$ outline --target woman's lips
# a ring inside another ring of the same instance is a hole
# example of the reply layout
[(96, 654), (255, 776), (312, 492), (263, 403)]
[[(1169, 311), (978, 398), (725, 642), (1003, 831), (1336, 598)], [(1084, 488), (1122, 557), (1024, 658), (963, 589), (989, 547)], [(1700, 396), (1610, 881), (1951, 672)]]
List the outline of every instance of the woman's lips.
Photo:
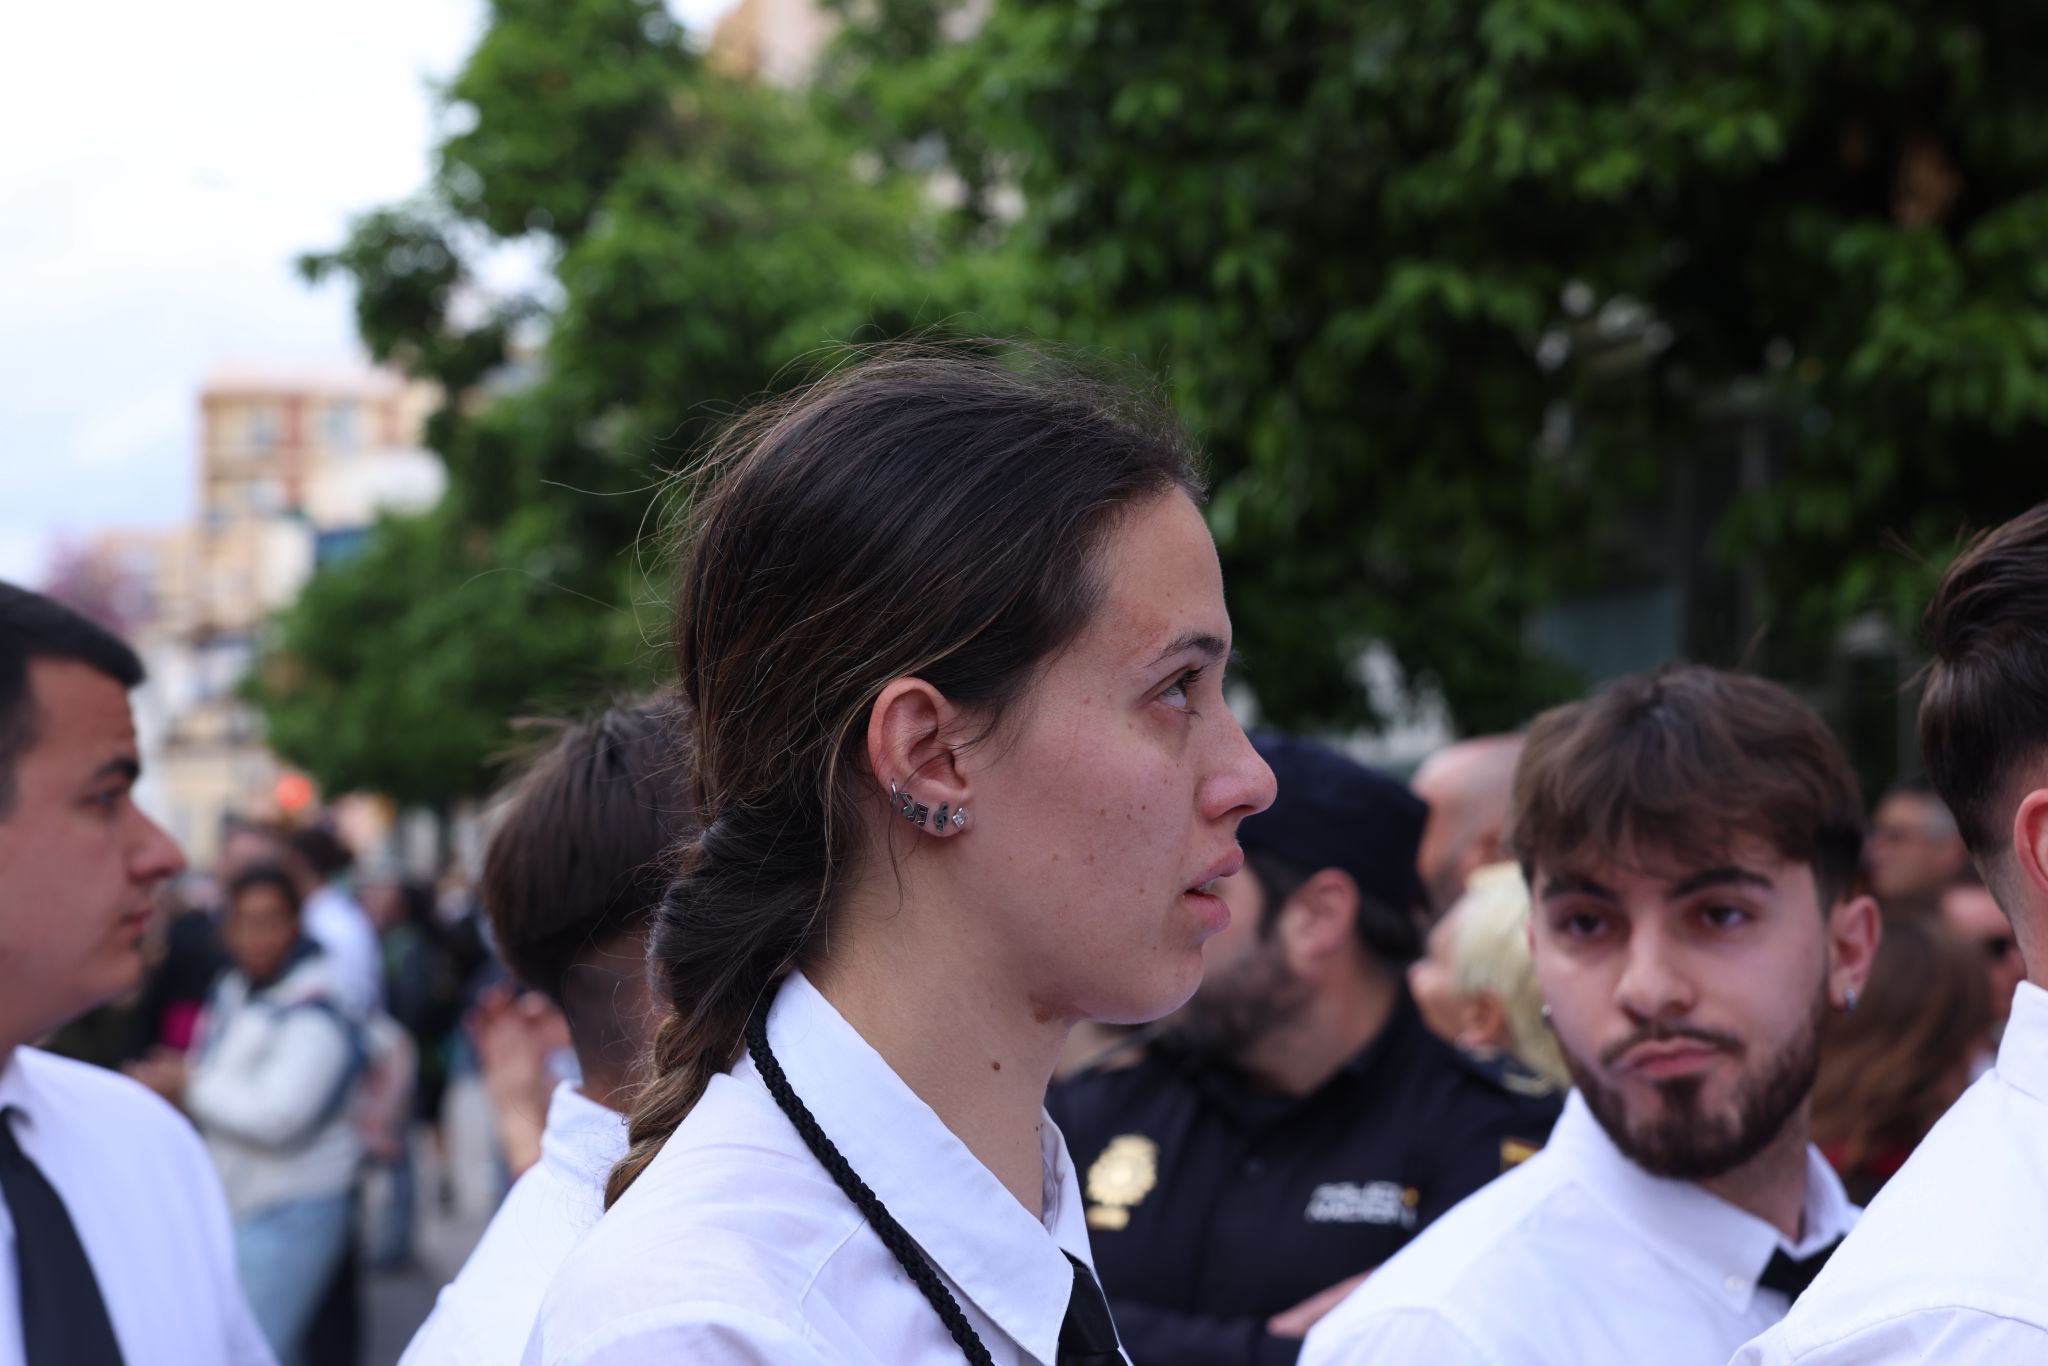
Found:
[(1212, 880), (1183, 892), (1183, 901), (1194, 911), (1204, 939), (1221, 931), (1230, 924), (1231, 915), (1228, 905), (1213, 889), (1216, 882)]

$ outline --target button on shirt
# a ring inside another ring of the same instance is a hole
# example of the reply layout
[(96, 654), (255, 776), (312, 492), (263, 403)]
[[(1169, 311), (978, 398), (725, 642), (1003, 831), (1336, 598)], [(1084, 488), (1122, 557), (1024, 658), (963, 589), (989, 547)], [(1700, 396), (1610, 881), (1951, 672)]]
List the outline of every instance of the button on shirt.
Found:
[[(127, 1366), (276, 1366), (239, 1286), (228, 1211), (221, 1187), (199, 1138), (185, 1118), (144, 1088), (120, 1075), (22, 1046), (0, 1065), (0, 1108), (17, 1111), (11, 1128), (23, 1152), (57, 1192), (86, 1252)], [(22, 1366), (23, 1354), (14, 1224), (1, 1204), (0, 1208), (0, 1366)]]
[(399, 1366), (506, 1366), (519, 1360), (544, 1293), (567, 1255), (602, 1215), (604, 1188), (611, 1169), (628, 1149), (626, 1116), (586, 1098), (574, 1085), (565, 1081), (556, 1088), (546, 1117), (539, 1162), (515, 1183), (459, 1275), (439, 1295), (434, 1310), (408, 1346)]
[(1428, 1031), (1405, 994), (1379, 1036), (1315, 1093), (1299, 1099), (1261, 1092), (1230, 1067), (1157, 1047), (1135, 1066), (1085, 1073), (1054, 1088), (1049, 1105), (1076, 1158), (1100, 1274), (1126, 1350), (1138, 1366), (1199, 1366), (1293, 1362), (1301, 1344), (1266, 1332), (1268, 1318), (1387, 1260), (1433, 1220), (1542, 1143), (1558, 1113), (1558, 1096), (1532, 1078), (1509, 1086), (1494, 1069), (1463, 1056)]
[(1774, 1226), (1691, 1183), (1651, 1176), (1621, 1154), (1575, 1091), (1543, 1152), (1459, 1206), (1380, 1270), (1310, 1332), (1302, 1355), (1303, 1366), (1362, 1366), (1366, 1363), (1428, 1363), (1438, 1366), (1725, 1366), (1728, 1354), (1787, 1313), (1787, 1296), (1756, 1284), (1778, 1248), (1802, 1259), (1834, 1242), (1853, 1226), (1857, 1212), (1818, 1150), (1809, 1146), (1801, 1241), (1787, 1245)]
[[(935, 1312), (778, 1108), (749, 1057), (714, 1078), (697, 1105), (642, 1174), (571, 1255), (546, 1296), (525, 1360), (531, 1366), (639, 1366), (662, 1360), (713, 1366), (855, 1363), (861, 1366), (959, 1366), (963, 1356)], [(1092, 1267), (1078, 1184), (1056, 1127), (1043, 1124), (1043, 1218), (1016, 1199), (800, 973), (785, 981), (768, 1015), (768, 1038), (792, 1086), (849, 1164), (924, 1252), (999, 1366), (1052, 1365), (1076, 1277), (1069, 1255)]]
[(1976, 1082), (1934, 1127), (1785, 1321), (1737, 1354), (1734, 1366), (1822, 1366), (1933, 1362), (1946, 1366), (2006, 1366), (2048, 1362), (2048, 1118), (2048, 993), (2030, 983), (2019, 985), (1994, 1069)]

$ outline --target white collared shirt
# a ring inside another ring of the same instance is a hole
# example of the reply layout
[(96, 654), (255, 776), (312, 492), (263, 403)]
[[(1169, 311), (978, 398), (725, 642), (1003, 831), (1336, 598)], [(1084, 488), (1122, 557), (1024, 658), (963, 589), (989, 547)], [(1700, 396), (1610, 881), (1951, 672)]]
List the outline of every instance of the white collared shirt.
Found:
[(399, 1366), (509, 1366), (517, 1362), (531, 1332), (544, 1292), (567, 1256), (603, 1213), (604, 1188), (610, 1171), (628, 1148), (626, 1116), (585, 1097), (572, 1082), (557, 1085), (548, 1109), (538, 1163), (513, 1185), (477, 1246), (454, 1281), (441, 1291), (433, 1311), (407, 1347)]
[[(525, 1359), (529, 1366), (639, 1366), (663, 1360), (709, 1366), (793, 1366), (827, 1362), (887, 1366), (958, 1366), (963, 1356), (935, 1312), (778, 1108), (749, 1057), (718, 1076), (645, 1171), (568, 1259), (546, 1297)], [(768, 1037), (792, 1087), (847, 1161), (924, 1252), (999, 1366), (1052, 1365), (1075, 1277), (1068, 1254), (1091, 1266), (1082, 1201), (1066, 1146), (1049, 1117), (1043, 1119), (1043, 1220), (1022, 1205), (800, 973), (785, 981), (769, 1013)]]
[(1735, 1366), (1834, 1366), (1935, 1361), (1944, 1366), (2011, 1366), (2048, 1362), (2048, 1125), (2048, 990), (2022, 982), (1992, 1071), (1975, 1083), (1939, 1122), (1874, 1200), (1865, 1219), (1783, 1322), (1735, 1355)]
[(1459, 1204), (1382, 1267), (1308, 1334), (1301, 1366), (1427, 1363), (1439, 1366), (1722, 1366), (1731, 1350), (1786, 1314), (1787, 1298), (1755, 1284), (1777, 1248), (1802, 1258), (1845, 1234), (1858, 1214), (1818, 1150), (1809, 1147), (1802, 1241), (1788, 1247), (1774, 1226), (1689, 1182), (1653, 1177), (1619, 1151), (1575, 1090), (1543, 1151)]
[[(11, 1126), (18, 1144), (61, 1198), (90, 1262), (126, 1366), (276, 1366), (240, 1288), (226, 1200), (200, 1139), (186, 1120), (160, 1098), (125, 1076), (22, 1046), (0, 1065), (0, 1109), (16, 1110)], [(0, 1366), (23, 1366), (15, 1224), (0, 1201)]]

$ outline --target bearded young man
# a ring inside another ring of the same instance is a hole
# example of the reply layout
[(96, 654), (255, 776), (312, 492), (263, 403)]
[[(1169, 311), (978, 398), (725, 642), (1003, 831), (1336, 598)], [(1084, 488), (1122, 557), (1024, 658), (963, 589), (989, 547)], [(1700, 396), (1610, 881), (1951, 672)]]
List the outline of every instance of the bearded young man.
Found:
[(1529, 934), (1537, 973), (1575, 1088), (1544, 1152), (1454, 1209), (1378, 1272), (1308, 1336), (1304, 1364), (1423, 1362), (1495, 1366), (1721, 1366), (1739, 1345), (1779, 1319), (1858, 1215), (1806, 1133), (1820, 1027), (1829, 1010), (1852, 1008), (1880, 936), (1876, 904), (1852, 892), (1862, 832), (1859, 793), (1841, 748), (1814, 713), (1776, 684), (1698, 667), (1676, 666), (1619, 681), (1591, 699), (1546, 713), (1531, 730), (1516, 776), (1510, 831), (1536, 899)]

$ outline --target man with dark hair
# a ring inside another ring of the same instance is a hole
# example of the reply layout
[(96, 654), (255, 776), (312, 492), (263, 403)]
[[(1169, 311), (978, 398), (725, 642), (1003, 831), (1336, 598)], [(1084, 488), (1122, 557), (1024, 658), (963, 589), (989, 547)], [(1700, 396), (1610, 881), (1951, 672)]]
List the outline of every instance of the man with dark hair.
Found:
[(0, 1332), (0, 1366), (144, 1366), (202, 1361), (254, 1366), (273, 1361), (238, 1285), (227, 1208), (218, 1179), (196, 1134), (177, 1112), (132, 1080), (43, 1052), (30, 1045), (67, 1021), (137, 986), (143, 967), (139, 944), (151, 915), (154, 889), (184, 867), (177, 847), (131, 800), (141, 764), (127, 694), (144, 677), (140, 659), (113, 635), (46, 597), (0, 582), (0, 1208)]
[(1861, 798), (1842, 749), (1813, 712), (1776, 684), (1707, 669), (1679, 665), (1621, 680), (1588, 700), (1545, 713), (1530, 730), (1515, 780), (1510, 835), (1532, 889), (1531, 954), (1574, 1089), (1544, 1151), (1446, 1216), (1381, 1270), (1309, 1336), (1305, 1363), (1429, 1362), (1434, 1366), (1724, 1365), (1728, 1353), (1777, 1319), (1856, 1216), (1837, 1178), (1808, 1139), (1808, 1104), (1826, 1012), (1853, 1005), (1880, 933), (1875, 903), (1853, 891), (1861, 841)]
[(652, 704), (616, 708), (567, 729), (517, 785), (486, 850), (480, 893), (499, 951), (519, 981), (555, 1001), (566, 1017), (582, 1081), (557, 1085), (548, 1109), (539, 1162), (518, 1180), (458, 1278), (443, 1290), (432, 1315), (407, 1349), (402, 1366), (498, 1365), (520, 1359), (545, 1287), (574, 1244), (602, 1213), (604, 1182), (627, 1145), (625, 1114), (659, 1010), (647, 980), (644, 942), (650, 916), (670, 880), (670, 857), (688, 836), (684, 774), (671, 713)]
[(1918, 721), (1925, 768), (2011, 928), (2029, 972), (2014, 993), (1995, 1065), (1947, 1112), (1891, 1181), (1862, 1226), (1786, 1321), (1738, 1355), (1739, 1366), (1815, 1366), (1926, 1361), (1962, 1366), (2048, 1361), (2048, 1299), (2041, 1279), (2048, 1252), (2048, 727), (2048, 503), (1978, 538), (1950, 567), (1928, 607), (1924, 626), (1931, 655)]
[(1416, 852), (1426, 808), (1400, 784), (1309, 741), (1264, 732), (1251, 738), (1279, 781), (1276, 803), (1238, 828), (1247, 868), (1219, 884), (1232, 921), (1204, 947), (1204, 980), (1173, 1033), (1153, 1041), (1138, 1063), (1086, 1072), (1055, 1087), (1048, 1105), (1082, 1174), (1095, 1261), (1125, 1346), (1136, 1366), (1294, 1362), (1309, 1325), (1422, 1227), (1541, 1143), (1557, 1113), (1557, 1098), (1541, 1080), (1467, 1058), (1428, 1031), (1408, 994), (1403, 969), (1418, 954)]
[(1969, 855), (1952, 814), (1925, 779), (1914, 778), (1895, 783), (1874, 811), (1866, 853), (1872, 891), (1889, 913), (1893, 906), (1917, 901), (1932, 902), (1969, 867)]

